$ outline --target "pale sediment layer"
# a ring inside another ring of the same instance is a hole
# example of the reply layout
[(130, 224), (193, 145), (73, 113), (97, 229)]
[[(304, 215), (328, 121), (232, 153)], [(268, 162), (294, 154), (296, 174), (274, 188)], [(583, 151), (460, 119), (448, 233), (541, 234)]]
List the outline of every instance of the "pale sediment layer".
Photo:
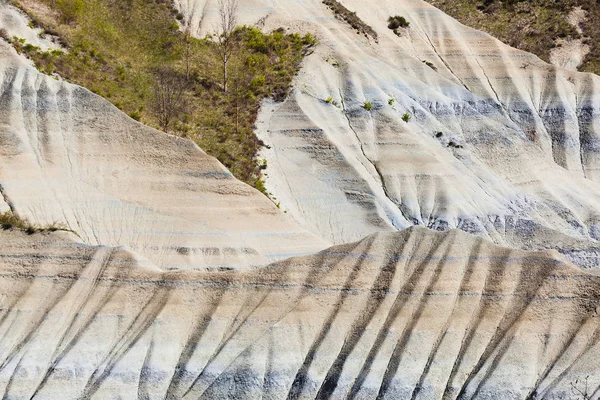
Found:
[(139, 263), (134, 255), (125, 249), (74, 244), (52, 233), (28, 236), (23, 233), (0, 231), (0, 303), (0, 387), (6, 398), (292, 398), (349, 398), (430, 399), (479, 398), (512, 399), (529, 397), (570, 398), (572, 383), (589, 375), (588, 386), (592, 392), (600, 385), (599, 355), (600, 323), (599, 308), (600, 278), (585, 273), (548, 252), (531, 253), (503, 248), (461, 231), (435, 232), (420, 227), (399, 232), (372, 235), (356, 243), (338, 246), (310, 256), (294, 258), (254, 270), (220, 271), (163, 271)]

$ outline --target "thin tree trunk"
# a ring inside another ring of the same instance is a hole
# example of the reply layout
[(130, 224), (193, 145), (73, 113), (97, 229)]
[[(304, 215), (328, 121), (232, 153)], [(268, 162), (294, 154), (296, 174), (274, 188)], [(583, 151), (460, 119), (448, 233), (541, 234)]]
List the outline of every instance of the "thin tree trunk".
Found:
[(237, 95), (236, 97), (236, 128), (235, 133), (238, 134), (239, 134), (239, 106), (237, 98)]
[(223, 89), (226, 94), (227, 92), (227, 64), (228, 60), (226, 54), (223, 58)]
[(189, 29), (189, 25), (186, 29), (185, 36), (185, 47), (186, 69), (186, 80), (190, 81), (189, 80), (190, 63), (191, 51), (190, 46), (191, 48), (191, 35)]

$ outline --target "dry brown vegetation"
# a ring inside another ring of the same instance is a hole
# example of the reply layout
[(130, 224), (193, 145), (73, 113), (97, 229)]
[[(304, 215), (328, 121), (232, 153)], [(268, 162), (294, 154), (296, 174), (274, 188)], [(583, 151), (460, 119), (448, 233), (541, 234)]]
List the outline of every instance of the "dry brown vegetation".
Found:
[(363, 22), (356, 14), (356, 12), (352, 12), (336, 0), (323, 0), (323, 4), (327, 5), (334, 13), (336, 17), (346, 22), (360, 34), (362, 34), (366, 37), (370, 37), (377, 41), (378, 36), (372, 27)]
[(55, 223), (47, 226), (42, 226), (33, 224), (26, 219), (18, 216), (9, 211), (2, 213), (0, 213), (0, 226), (3, 230), (16, 229), (22, 230), (28, 234), (33, 234), (39, 232), (47, 232), (45, 231), (53, 232), (61, 230), (62, 231), (66, 231), (73, 232), (66, 227)]

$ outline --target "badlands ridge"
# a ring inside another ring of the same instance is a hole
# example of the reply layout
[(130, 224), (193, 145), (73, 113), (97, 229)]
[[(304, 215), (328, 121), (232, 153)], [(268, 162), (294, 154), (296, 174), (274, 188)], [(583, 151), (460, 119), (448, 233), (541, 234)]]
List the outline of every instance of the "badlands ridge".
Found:
[[(283, 211), (258, 192), (239, 181), (193, 143), (140, 125), (88, 90), (41, 74), (4, 42), (0, 43), (0, 211), (10, 210), (39, 224), (58, 222), (76, 231), (27, 235), (14, 229), (0, 232), (0, 386), (5, 398), (388, 398), (392, 399), (525, 398), (569, 399), (587, 383), (589, 399), (600, 395), (600, 77), (558, 68), (460, 24), (421, 0), (342, 1), (378, 33), (378, 41), (359, 36), (319, 1), (243, 0), (240, 5), (241, 23), (315, 33), (320, 41), (315, 53), (306, 58), (291, 95), (284, 103), (264, 103), (256, 131), (268, 144), (268, 188), (281, 200)], [(177, 2), (196, 35), (203, 35), (215, 24), (216, 0)], [(11, 35), (29, 29), (11, 7), (0, 3), (0, 19)], [(411, 25), (399, 38), (385, 27), (388, 15), (405, 15)], [(360, 105), (366, 100), (374, 105), (369, 112)]]
[[(600, 279), (555, 258), (553, 253), (531, 253), (498, 247), (481, 238), (455, 230), (443, 234), (422, 228), (412, 228), (396, 233), (374, 234), (356, 243), (337, 246), (310, 256), (293, 258), (260, 268), (242, 271), (163, 271), (140, 264), (134, 254), (122, 248), (98, 247), (77, 244), (59, 235), (33, 235), (17, 232), (1, 233), (0, 281), (3, 308), (0, 320), (0, 385), (6, 398), (290, 398), (424, 399), (439, 398), (571, 398), (571, 383), (598, 369), (600, 329)], [(598, 373), (587, 382), (595, 389), (600, 383)]]

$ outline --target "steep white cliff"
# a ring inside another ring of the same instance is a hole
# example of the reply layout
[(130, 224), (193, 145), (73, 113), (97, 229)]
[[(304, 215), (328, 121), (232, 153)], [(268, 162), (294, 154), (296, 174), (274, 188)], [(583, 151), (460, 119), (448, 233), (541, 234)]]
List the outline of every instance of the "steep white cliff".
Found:
[[(306, 228), (337, 244), (357, 239), (373, 232), (398, 229), (417, 224), (436, 229), (457, 228), (487, 237), (497, 243), (529, 249), (558, 248), (583, 267), (600, 265), (598, 246), (600, 237), (600, 123), (600, 78), (594, 75), (573, 72), (544, 63), (535, 56), (510, 48), (488, 35), (464, 26), (421, 0), (385, 0), (375, 3), (356, 0), (342, 0), (343, 4), (377, 32), (378, 41), (358, 34), (319, 0), (297, 2), (270, 0), (241, 0), (241, 22), (273, 29), (279, 27), (316, 33), (321, 42), (314, 54), (307, 58), (295, 84), (294, 94), (282, 104), (266, 104), (260, 117), (259, 134), (273, 148), (264, 152), (269, 164), (267, 184), (282, 205)], [(179, 2), (198, 35), (213, 31), (218, 13), (216, 0)], [(388, 16), (403, 15), (411, 24), (399, 37), (386, 27)], [(371, 102), (372, 111), (364, 109), (363, 102)], [(411, 115), (408, 124), (402, 120), (404, 114)]]

